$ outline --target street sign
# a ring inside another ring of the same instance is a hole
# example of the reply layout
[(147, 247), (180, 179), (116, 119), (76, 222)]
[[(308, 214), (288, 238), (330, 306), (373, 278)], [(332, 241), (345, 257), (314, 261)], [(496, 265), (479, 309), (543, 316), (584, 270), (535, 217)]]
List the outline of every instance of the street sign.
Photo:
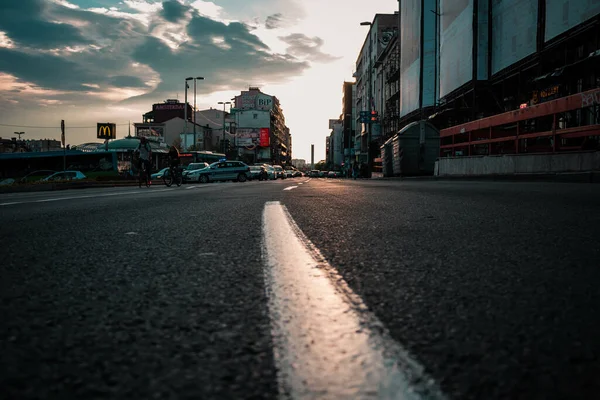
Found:
[(97, 123), (97, 138), (102, 139), (116, 139), (116, 124), (112, 123)]

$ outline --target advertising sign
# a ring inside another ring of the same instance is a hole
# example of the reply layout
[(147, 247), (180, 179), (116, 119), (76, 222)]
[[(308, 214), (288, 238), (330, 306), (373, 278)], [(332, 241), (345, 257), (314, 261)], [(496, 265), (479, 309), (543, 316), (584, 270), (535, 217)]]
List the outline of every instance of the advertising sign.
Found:
[(420, 49), (421, 37), (421, 0), (404, 0), (401, 2), (400, 19), (400, 39), (401, 45), (400, 68), (401, 94), (400, 115), (401, 117), (419, 108), (420, 98), (420, 89), (419, 85), (421, 72), (420, 67), (421, 47)]
[(581, 23), (600, 14), (600, 2), (597, 0), (578, 0), (574, 1), (546, 1), (545, 31), (545, 42), (554, 38)]
[(440, 0), (441, 25), (440, 52), (440, 97), (443, 97), (472, 79), (473, 71), (473, 30), (472, 28), (473, 0)]
[(260, 137), (259, 146), (263, 147), (267, 147), (270, 146), (270, 132), (269, 128), (260, 128)]
[(106, 140), (107, 139), (115, 139), (116, 137), (116, 124), (112, 123), (97, 123), (97, 138)]
[(154, 104), (153, 107), (153, 111), (162, 110), (184, 110), (184, 104), (182, 103), (172, 104), (168, 104), (164, 103), (166, 104)]
[(136, 137), (145, 137), (156, 140), (160, 141), (164, 141), (164, 128), (161, 126), (152, 127), (150, 126), (143, 127), (139, 125), (136, 129)]
[(536, 51), (537, 24), (538, 12), (538, 0), (504, 0), (504, 1), (492, 1), (492, 69), (491, 73), (494, 74), (530, 55)]

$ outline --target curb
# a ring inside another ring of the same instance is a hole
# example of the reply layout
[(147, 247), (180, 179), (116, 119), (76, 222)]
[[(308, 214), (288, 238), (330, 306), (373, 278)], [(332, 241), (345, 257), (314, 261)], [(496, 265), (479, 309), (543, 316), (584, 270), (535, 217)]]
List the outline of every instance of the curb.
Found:
[(372, 178), (378, 180), (393, 180), (416, 181), (486, 181), (527, 182), (549, 182), (572, 183), (600, 183), (600, 171), (590, 171), (588, 172), (556, 173), (550, 174), (545, 173), (535, 174), (492, 175), (472, 175), (440, 176), (426, 176), (404, 177), (394, 177)]

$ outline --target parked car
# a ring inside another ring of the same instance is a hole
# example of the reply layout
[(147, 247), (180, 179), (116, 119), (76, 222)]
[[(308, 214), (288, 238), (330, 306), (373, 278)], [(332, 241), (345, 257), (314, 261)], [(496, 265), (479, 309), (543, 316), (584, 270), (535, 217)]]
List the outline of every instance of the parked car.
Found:
[(200, 182), (200, 178), (201, 172), (206, 170), (209, 168), (209, 164), (205, 162), (200, 163), (192, 163), (187, 166), (184, 170), (182, 174), (182, 178), (184, 183), (191, 182)]
[(250, 168), (250, 173), (248, 177), (249, 180), (265, 180), (269, 179), (269, 175), (265, 166), (261, 165), (253, 165), (248, 167)]
[(276, 175), (276, 178), (286, 179), (286, 175), (284, 170), (282, 166), (278, 165), (277, 165), (272, 166), (274, 167)]
[(339, 172), (335, 171), (329, 171), (327, 175), (328, 178), (338, 178), (339, 176)]
[(0, 181), (0, 186), (9, 186), (14, 184), (15, 183), (15, 179), (9, 178), (7, 178)]
[(293, 177), (302, 177), (303, 175), (303, 173), (301, 171), (295, 170), (293, 174)]
[(169, 167), (167, 167), (153, 174), (151, 174), (151, 179), (152, 181), (157, 180), (159, 180), (163, 178), (163, 176), (168, 176), (169, 172)]
[(198, 171), (198, 178), (200, 183), (207, 183), (211, 181), (227, 181), (229, 180), (241, 182), (245, 182), (248, 178), (250, 174), (250, 167), (241, 161), (220, 161), (212, 164), (207, 168)]
[(312, 170), (309, 172), (309, 176), (312, 177), (319, 177), (320, 171), (318, 170)]
[(87, 177), (80, 171), (64, 171), (62, 172), (57, 172), (47, 177), (42, 179), (42, 181), (49, 182), (54, 181), (77, 180), (84, 179)]
[(285, 169), (286, 178), (293, 178), (294, 176), (294, 171), (290, 169), (286, 170)]
[(50, 170), (36, 170), (18, 179), (17, 183), (27, 183), (37, 181), (39, 181), (46, 177), (50, 176), (57, 172), (58, 171)]

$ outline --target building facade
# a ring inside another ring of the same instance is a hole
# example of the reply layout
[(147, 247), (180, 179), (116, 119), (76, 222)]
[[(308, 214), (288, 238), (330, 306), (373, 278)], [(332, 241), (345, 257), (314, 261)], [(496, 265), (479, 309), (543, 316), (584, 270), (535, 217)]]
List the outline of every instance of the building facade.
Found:
[(278, 165), (291, 165), (291, 135), (289, 129), (286, 125), (282, 108), (277, 97), (261, 92), (259, 88), (252, 87), (247, 91), (242, 91), (240, 95), (235, 97), (232, 120), (235, 127), (236, 146), (242, 159), (249, 162), (266, 162)]
[[(398, 13), (392, 14), (376, 14), (372, 22), (368, 23), (369, 29), (355, 65), (356, 91), (354, 100), (358, 114), (357, 120), (358, 124), (355, 134), (355, 143), (360, 143), (360, 153), (355, 154), (355, 161), (367, 163), (370, 167), (373, 159), (377, 156), (379, 150), (377, 144), (382, 136), (382, 128), (379, 116), (385, 108), (385, 103), (383, 98), (384, 86), (384, 77), (375, 70), (375, 64), (387, 47), (392, 39), (397, 34), (399, 20)], [(361, 111), (367, 114), (360, 115)]]
[(340, 118), (343, 125), (343, 144), (344, 162), (349, 165), (354, 159), (355, 153), (354, 144), (354, 140), (356, 132), (356, 107), (354, 102), (355, 82), (344, 82), (342, 92), (342, 112)]

